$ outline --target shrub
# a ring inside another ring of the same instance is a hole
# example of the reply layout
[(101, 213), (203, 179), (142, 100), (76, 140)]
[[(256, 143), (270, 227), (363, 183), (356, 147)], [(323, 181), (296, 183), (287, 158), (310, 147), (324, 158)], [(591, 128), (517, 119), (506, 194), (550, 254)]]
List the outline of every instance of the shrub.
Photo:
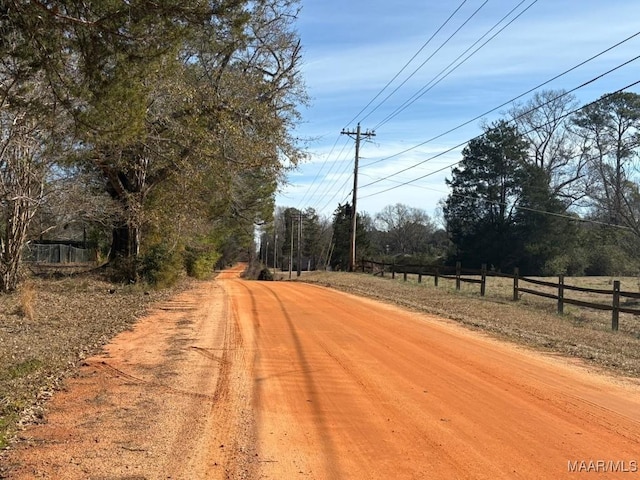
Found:
[(182, 255), (175, 249), (170, 249), (164, 244), (157, 244), (150, 247), (141, 258), (139, 265), (139, 273), (140, 277), (151, 285), (161, 288), (167, 287), (176, 283), (183, 271), (183, 262)]
[(586, 275), (594, 275), (605, 276), (631, 274), (635, 274), (637, 270), (637, 266), (635, 262), (618, 247), (613, 245), (604, 245), (595, 249), (591, 254), (589, 260), (589, 265), (586, 271)]
[(185, 265), (188, 276), (200, 279), (204, 279), (209, 277), (213, 272), (216, 264), (221, 257), (220, 253), (214, 250), (205, 250), (187, 249), (185, 253)]
[(258, 277), (257, 279), (261, 281), (273, 281), (273, 276), (271, 270), (265, 267), (259, 272)]

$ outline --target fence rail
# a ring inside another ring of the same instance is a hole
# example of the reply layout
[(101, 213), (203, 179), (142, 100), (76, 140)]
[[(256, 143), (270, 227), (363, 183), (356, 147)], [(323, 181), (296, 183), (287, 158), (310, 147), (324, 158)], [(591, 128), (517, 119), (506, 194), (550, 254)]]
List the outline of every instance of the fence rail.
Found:
[[(481, 297), (486, 295), (486, 277), (491, 276), (513, 279), (513, 300), (518, 301), (523, 293), (556, 300), (558, 314), (564, 314), (564, 304), (612, 312), (611, 323), (612, 330), (617, 331), (619, 327), (619, 314), (624, 313), (640, 317), (640, 309), (621, 306), (619, 301), (625, 298), (640, 299), (640, 293), (621, 291), (620, 280), (614, 280), (612, 289), (598, 289), (566, 285), (564, 275), (560, 275), (557, 282), (547, 281), (520, 276), (518, 268), (514, 269), (514, 274), (506, 274), (492, 271), (488, 272), (484, 264), (480, 270), (474, 269), (463, 269), (459, 262), (453, 267), (418, 265), (406, 265), (392, 264), (363, 259), (361, 266), (362, 272), (367, 272), (382, 276), (388, 271), (393, 279), (398, 274), (402, 274), (404, 281), (407, 281), (407, 274), (413, 274), (418, 275), (418, 282), (421, 283), (424, 276), (433, 276), (436, 288), (440, 279), (454, 280), (456, 284), (456, 290), (460, 290), (462, 283), (479, 284)], [(594, 303), (565, 297), (565, 291), (578, 292), (612, 297), (610, 303)], [(519, 286), (521, 282), (554, 289), (554, 293)], [(468, 278), (477, 274), (480, 278)]]
[(73, 264), (92, 263), (96, 262), (96, 251), (91, 249), (78, 248), (71, 245), (61, 244), (29, 244), (25, 250), (24, 261), (41, 264)]

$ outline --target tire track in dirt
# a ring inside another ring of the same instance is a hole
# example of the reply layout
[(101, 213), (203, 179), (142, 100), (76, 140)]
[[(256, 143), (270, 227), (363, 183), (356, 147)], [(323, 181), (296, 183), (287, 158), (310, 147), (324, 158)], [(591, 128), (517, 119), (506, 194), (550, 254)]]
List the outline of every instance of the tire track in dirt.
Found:
[[(329, 432), (329, 427), (320, 409), (320, 402), (316, 392), (323, 387), (317, 384), (314, 375), (315, 370), (307, 357), (300, 337), (302, 333), (298, 331), (285, 303), (276, 291), (264, 284), (257, 284), (254, 288), (260, 288), (268, 292), (279, 308), (279, 314), (285, 319), (288, 333), (291, 339), (296, 363), (300, 368), (299, 373), (301, 373), (304, 380), (304, 388), (307, 393), (307, 401), (316, 419), (314, 436), (316, 444), (319, 448), (319, 454), (324, 464), (324, 471), (331, 472), (332, 478), (343, 478), (340, 463), (340, 459), (335, 445)], [(252, 291), (248, 288), (252, 301), (252, 309), (259, 320), (259, 315), (257, 306)], [(255, 400), (260, 403), (261, 392), (259, 388)], [(258, 319), (257, 325), (261, 324)]]
[(600, 458), (632, 465), (640, 451), (640, 404), (637, 387), (621, 385), (588, 373), (563, 359), (546, 356), (491, 339), (447, 321), (316, 287), (286, 282), (260, 283), (237, 281), (229, 282), (230, 295), (235, 299), (244, 332), (257, 328), (258, 361), (255, 368), (258, 454), (272, 462), (259, 465), (260, 478), (372, 479), (448, 478), (582, 478), (568, 470), (568, 462), (584, 459)]
[(104, 361), (94, 362), (96, 361), (90, 361), (85, 363), (85, 365), (98, 369), (105, 370), (107, 375), (116, 378), (124, 378), (132, 381), (146, 388), (163, 390), (163, 392), (206, 400), (213, 403), (218, 399), (219, 395), (218, 389), (211, 395), (203, 394), (195, 392), (184, 391), (179, 389), (173, 388), (171, 386), (146, 380), (126, 373), (119, 369), (110, 365)]
[(253, 478), (253, 430), (250, 411), (251, 397), (250, 383), (244, 373), (242, 345), (237, 324), (230, 312), (230, 302), (217, 282), (207, 282), (161, 305), (150, 315), (140, 320), (131, 331), (124, 332), (105, 348), (104, 354), (87, 360), (86, 364), (48, 406), (47, 424), (32, 427), (23, 433), (23, 442), (4, 459), (10, 464), (9, 479), (51, 479), (85, 480), (137, 478), (144, 479), (202, 479)]
[[(11, 462), (10, 479), (240, 479), (371, 479), (472, 478), (477, 479), (584, 478), (567, 470), (567, 462), (598, 459), (629, 463), (640, 460), (640, 389), (586, 372), (572, 363), (493, 340), (440, 319), (317, 287), (291, 282), (258, 283), (239, 280), (235, 269), (178, 297), (111, 342), (103, 355), (93, 358), (51, 403), (46, 425), (37, 425), (25, 431), (23, 444), (4, 459)], [(597, 478), (616, 478), (605, 473)]]

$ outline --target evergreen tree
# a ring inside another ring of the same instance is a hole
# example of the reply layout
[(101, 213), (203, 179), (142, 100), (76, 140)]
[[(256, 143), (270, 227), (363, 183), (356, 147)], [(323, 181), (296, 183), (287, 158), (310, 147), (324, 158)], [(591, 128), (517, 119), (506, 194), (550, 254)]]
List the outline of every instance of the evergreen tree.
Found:
[[(236, 224), (242, 231), (251, 230), (250, 222), (262, 222), (270, 219), (276, 185), (290, 164), (294, 166), (303, 155), (290, 131), (298, 119), (297, 106), (306, 100), (299, 76), (300, 44), (293, 25), (298, 9), (296, 0), (277, 0), (208, 2), (204, 0), (181, 2), (176, 0), (127, 2), (112, 0), (74, 0), (51, 7), (47, 3), (7, 1), (0, 22), (0, 51), (6, 63), (19, 65), (19, 76), (38, 80), (57, 101), (55, 108), (66, 111), (76, 122), (69, 130), (67, 155), (83, 173), (94, 175), (117, 204), (121, 215), (113, 230), (111, 258), (124, 257), (130, 278), (136, 278), (138, 257), (159, 242), (175, 252), (196, 237), (200, 238), (217, 223)], [(242, 234), (243, 243), (254, 236)], [(166, 230), (167, 236), (156, 234)]]
[(454, 168), (452, 179), (447, 179), (447, 185), (451, 188), (451, 192), (445, 203), (443, 210), (448, 232), (455, 247), (455, 258), (468, 266), (479, 266), (482, 262), (504, 270), (513, 267), (518, 260), (515, 256), (515, 208), (522, 194), (523, 169), (526, 164), (528, 145), (526, 141), (519, 133), (516, 127), (505, 121), (500, 121), (487, 128), (482, 136), (470, 141), (463, 151), (463, 158), (458, 167)]
[[(346, 271), (349, 269), (350, 259), (351, 233), (351, 215), (352, 209), (351, 204), (347, 203), (343, 205), (340, 204), (334, 213), (333, 222), (333, 250), (330, 263), (332, 269)], [(370, 242), (363, 224), (361, 216), (357, 213), (356, 224), (356, 253), (357, 257), (356, 261), (366, 255), (370, 246)]]

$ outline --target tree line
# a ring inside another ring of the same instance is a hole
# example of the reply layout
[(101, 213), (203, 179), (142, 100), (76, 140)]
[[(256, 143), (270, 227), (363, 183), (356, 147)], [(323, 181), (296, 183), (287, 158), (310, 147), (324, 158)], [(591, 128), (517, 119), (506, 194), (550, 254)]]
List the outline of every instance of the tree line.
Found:
[(513, 106), (505, 118), (484, 127), (484, 134), (468, 143), (462, 154), (462, 159), (447, 182), (451, 192), (442, 205), (444, 219), (452, 246), (450, 256), (468, 265), (487, 263), (502, 271), (510, 271), (517, 265), (525, 274), (585, 274), (608, 275), (619, 273), (637, 273), (639, 265), (640, 204), (637, 163), (640, 143), (640, 95), (629, 92), (610, 93), (581, 108), (576, 108), (575, 98), (563, 91), (545, 91), (535, 95), (529, 102)]
[[(332, 269), (338, 271), (346, 271), (349, 265), (351, 218), (351, 204), (340, 204), (330, 218), (320, 216), (313, 208), (301, 209), (278, 207), (274, 216), (274, 221), (265, 225), (260, 237), (260, 259), (266, 266), (298, 270), (298, 246), (302, 270)], [(425, 210), (399, 203), (387, 206), (377, 214), (357, 213), (356, 241), (358, 258), (379, 258), (430, 263), (442, 260), (447, 253), (448, 243), (446, 232), (435, 223)]]
[(294, 24), (299, 7), (296, 0), (147, 1), (91, 0), (60, 2), (6, 0), (0, 6), (0, 292), (16, 289), (23, 250), (28, 241), (66, 236), (81, 231), (84, 238), (103, 253), (122, 280), (170, 281), (182, 268), (197, 276), (251, 248), (254, 225), (272, 220), (277, 182), (305, 156), (299, 140), (291, 134), (307, 95), (300, 77), (301, 46)]
[[(358, 212), (356, 239), (358, 257), (399, 263), (452, 264), (459, 262), (471, 268), (486, 264), (495, 271), (511, 272), (516, 266), (525, 275), (595, 275), (636, 274), (640, 268), (640, 196), (638, 185), (638, 158), (640, 143), (640, 94), (616, 91), (580, 108), (574, 96), (564, 91), (547, 90), (536, 93), (529, 101), (512, 105), (500, 120), (482, 125), (483, 133), (470, 141), (462, 151), (462, 158), (445, 181), (451, 193), (438, 205), (443, 217), (436, 223), (423, 208), (400, 204), (390, 205), (374, 215)], [(267, 226), (261, 241), (263, 260), (281, 258), (280, 266), (288, 267), (292, 240), (297, 243), (296, 227), (301, 224), (301, 256), (305, 261), (301, 268), (327, 268), (344, 270), (348, 268), (351, 207), (348, 203), (338, 206), (331, 219), (321, 219), (314, 210), (279, 209), (275, 223)], [(297, 254), (291, 260), (296, 265)]]

